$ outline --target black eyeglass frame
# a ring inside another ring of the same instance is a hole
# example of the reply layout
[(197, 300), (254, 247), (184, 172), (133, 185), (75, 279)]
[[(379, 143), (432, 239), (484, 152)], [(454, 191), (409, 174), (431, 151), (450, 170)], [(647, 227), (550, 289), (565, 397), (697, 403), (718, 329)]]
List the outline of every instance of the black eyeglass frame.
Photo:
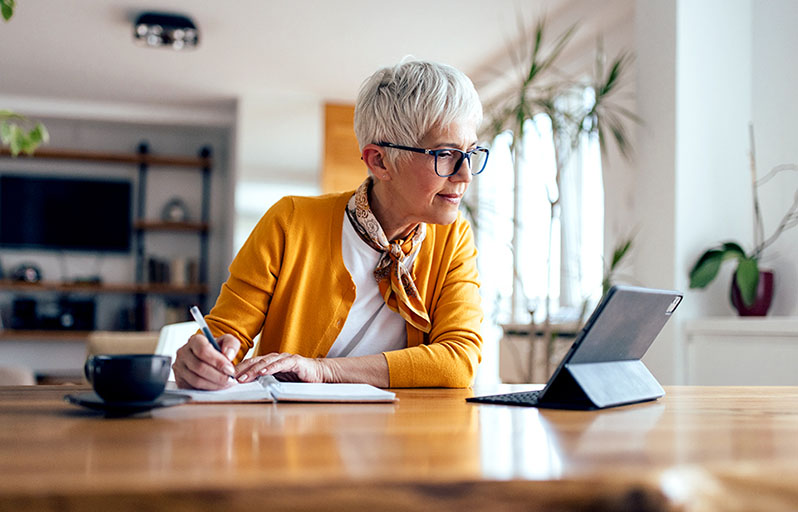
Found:
[[(470, 156), (478, 151), (485, 151), (485, 159), (481, 168), (476, 172), (471, 169), (471, 175), (477, 175), (484, 171), (489, 157), (489, 149), (481, 146), (477, 146), (471, 150), (465, 151), (455, 148), (426, 149), (399, 145), (387, 142), (379, 142), (375, 144), (378, 146), (414, 152), (434, 156), (434, 163), (435, 173), (440, 177), (447, 178), (457, 174), (464, 160), (468, 161), (471, 168)], [(438, 154), (446, 151), (454, 151), (460, 153), (460, 157), (455, 164), (453, 172), (445, 175), (439, 173), (437, 168)]]

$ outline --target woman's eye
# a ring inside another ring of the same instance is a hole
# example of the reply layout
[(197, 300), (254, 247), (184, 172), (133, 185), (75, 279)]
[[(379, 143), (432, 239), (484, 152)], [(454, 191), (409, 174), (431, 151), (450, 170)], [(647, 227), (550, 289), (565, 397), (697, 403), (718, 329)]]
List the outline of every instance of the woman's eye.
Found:
[(442, 150), (437, 153), (438, 158), (450, 159), (455, 157), (454, 152), (455, 151), (448, 150)]

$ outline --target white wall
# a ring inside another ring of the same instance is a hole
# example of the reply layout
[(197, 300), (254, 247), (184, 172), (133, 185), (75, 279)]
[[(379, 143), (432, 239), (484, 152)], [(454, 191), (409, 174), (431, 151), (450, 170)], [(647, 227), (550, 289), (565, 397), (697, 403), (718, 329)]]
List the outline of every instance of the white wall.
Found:
[[(676, 5), (670, 2), (639, 1), (636, 8), (637, 97), (637, 113), (645, 123), (639, 127), (637, 136), (636, 203), (635, 223), (639, 226), (635, 241), (635, 249), (633, 253), (635, 278), (640, 284), (652, 287), (671, 288), (675, 286), (676, 174)], [(660, 381), (672, 380), (675, 372), (674, 329), (670, 324), (647, 353), (645, 361)]]
[[(798, 68), (795, 64), (795, 52), (798, 47), (798, 33), (795, 29), (795, 22), (798, 18), (798, 3), (793, 0), (770, 0), (754, 3), (753, 24), (752, 108), (756, 139), (757, 165), (760, 177), (764, 176), (773, 166), (786, 163), (798, 164), (798, 104), (796, 100), (795, 85), (798, 81)], [(798, 227), (785, 232), (763, 254), (762, 265), (774, 269), (776, 278), (775, 296), (770, 315), (798, 315), (798, 254)], [(763, 211), (766, 237), (771, 235), (798, 192), (798, 171), (781, 174), (760, 188), (760, 203)]]
[[(676, 133), (676, 207), (675, 287), (686, 290), (689, 284), (687, 273), (700, 254), (712, 245), (728, 239), (737, 240), (750, 247), (752, 228), (748, 160), (748, 122), (751, 118), (751, 27), (752, 13), (750, 0), (715, 0), (696, 2), (686, 0), (679, 3), (677, 8)], [(725, 273), (719, 282), (706, 290), (688, 292), (685, 311), (700, 316), (733, 314), (728, 298), (728, 279)]]
[[(727, 298), (733, 265), (727, 263), (717, 280), (704, 290), (689, 291), (688, 271), (701, 253), (709, 247), (726, 240), (736, 240), (749, 250), (753, 247), (753, 228), (749, 162), (748, 122), (752, 119), (756, 122), (760, 175), (777, 163), (798, 161), (793, 142), (798, 132), (792, 121), (798, 113), (790, 85), (798, 76), (798, 71), (790, 63), (798, 38), (790, 28), (789, 20), (797, 19), (798, 6), (792, 2), (752, 2), (748, 0), (717, 0), (664, 2), (641, 0), (637, 2), (638, 112), (646, 124), (640, 130), (637, 182), (637, 216), (643, 224), (636, 253), (635, 274), (644, 285), (681, 289), (687, 296), (673, 322), (646, 357), (646, 362), (664, 383), (679, 382), (683, 379), (682, 351), (683, 343), (682, 323), (693, 317), (736, 315)], [(771, 315), (797, 315), (795, 250), (798, 232), (789, 232), (766, 253), (763, 263), (776, 268), (778, 289)], [(766, 203), (766, 233), (770, 232), (792, 202), (798, 178), (794, 172), (770, 190), (762, 190), (761, 202)]]
[[(682, 380), (682, 323), (692, 317), (728, 313), (728, 270), (719, 277), (723, 284), (698, 292), (689, 290), (688, 270), (703, 250), (725, 239), (745, 239), (750, 237), (749, 195), (746, 191), (747, 176), (746, 139), (747, 121), (750, 117), (751, 9), (750, 0), (689, 2), (660, 2), (644, 0), (638, 3), (637, 21), (638, 81), (638, 112), (646, 124), (640, 131), (637, 212), (642, 225), (636, 258), (636, 275), (645, 286), (681, 289), (687, 294), (679, 312), (646, 356), (646, 362), (661, 381), (670, 383)], [(743, 208), (728, 208), (733, 204), (743, 204)]]

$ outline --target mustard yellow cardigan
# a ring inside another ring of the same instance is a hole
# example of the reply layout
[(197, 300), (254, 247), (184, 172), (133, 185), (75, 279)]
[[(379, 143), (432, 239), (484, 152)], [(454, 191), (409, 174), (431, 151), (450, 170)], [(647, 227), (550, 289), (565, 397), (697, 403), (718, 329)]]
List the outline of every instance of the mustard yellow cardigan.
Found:
[[(234, 363), (241, 361), (253, 345), (253, 338), (260, 332), (261, 336), (255, 355), (277, 352), (287, 352), (313, 358), (325, 357), (339, 334), (355, 298), (355, 285), (343, 262), (341, 245), (343, 220), (346, 204), (353, 192), (314, 197), (287, 197), (280, 200), (263, 216), (229, 267), (230, 277), (223, 285), (216, 304), (206, 318), (215, 336), (230, 332), (243, 343)], [(482, 338), (480, 332), (483, 315), (480, 302), (476, 252), (472, 232), (467, 221), (459, 215), (452, 225), (428, 225), (427, 234), (413, 265), (414, 280), (430, 316), (432, 327), (430, 333), (424, 333), (407, 324), (407, 348), (383, 353), (388, 363), (391, 387), (466, 387), (471, 385), (475, 371), (481, 359)]]

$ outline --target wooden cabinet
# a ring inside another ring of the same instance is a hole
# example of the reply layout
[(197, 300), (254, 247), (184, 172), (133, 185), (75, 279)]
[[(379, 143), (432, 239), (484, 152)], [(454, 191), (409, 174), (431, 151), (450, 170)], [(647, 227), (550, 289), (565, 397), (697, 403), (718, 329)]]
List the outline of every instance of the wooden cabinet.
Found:
[(354, 105), (347, 105), (325, 104), (325, 115), (324, 155), (321, 182), (323, 193), (339, 192), (357, 188), (367, 176), (367, 168), (360, 158), (360, 153), (353, 126), (354, 114)]

